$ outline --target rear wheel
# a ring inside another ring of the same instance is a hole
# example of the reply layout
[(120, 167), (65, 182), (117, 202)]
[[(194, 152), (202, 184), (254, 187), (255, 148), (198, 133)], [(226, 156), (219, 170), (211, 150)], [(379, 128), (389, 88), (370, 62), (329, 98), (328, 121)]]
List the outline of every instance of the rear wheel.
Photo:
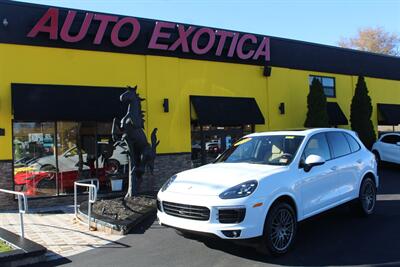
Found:
[(368, 177), (363, 180), (361, 185), (360, 188), (359, 197), (356, 204), (357, 204), (357, 208), (359, 212), (362, 216), (367, 216), (373, 214), (376, 204), (376, 197), (377, 191), (375, 183), (372, 178)]
[(268, 252), (274, 256), (279, 256), (287, 253), (293, 244), (295, 239), (297, 227), (297, 220), (295, 212), (292, 206), (283, 202), (272, 205), (265, 222), (263, 238), (262, 243), (262, 251)]
[(55, 190), (56, 186), (56, 169), (53, 165), (47, 164), (49, 165), (45, 165), (41, 166), (40, 171), (45, 173), (45, 176), (41, 177), (41, 179), (37, 184), (37, 188), (43, 190)]

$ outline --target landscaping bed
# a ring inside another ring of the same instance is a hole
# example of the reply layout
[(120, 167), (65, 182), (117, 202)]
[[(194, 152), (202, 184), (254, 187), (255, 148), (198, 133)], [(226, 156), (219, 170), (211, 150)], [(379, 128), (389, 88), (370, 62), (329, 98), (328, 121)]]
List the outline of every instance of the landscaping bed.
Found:
[[(141, 223), (143, 221), (151, 216), (156, 214), (156, 199), (155, 195), (145, 194), (140, 194), (140, 195), (125, 199), (123, 197), (108, 199), (103, 199), (99, 200), (92, 205), (92, 222), (94, 223), (94, 227), (98, 230), (108, 232), (114, 234), (119, 234), (124, 235), (128, 233)], [(86, 200), (85, 202), (81, 203), (79, 209), (79, 216), (82, 221), (87, 222), (87, 214), (88, 204)]]
[(12, 250), (13, 250), (13, 248), (3, 241), (0, 240), (0, 253), (4, 252), (8, 252)]
[(14, 233), (4, 229), (0, 227), (0, 267), (11, 267), (22, 266), (39, 263), (45, 260), (45, 254), (48, 250), (46, 248), (28, 239), (22, 237)]

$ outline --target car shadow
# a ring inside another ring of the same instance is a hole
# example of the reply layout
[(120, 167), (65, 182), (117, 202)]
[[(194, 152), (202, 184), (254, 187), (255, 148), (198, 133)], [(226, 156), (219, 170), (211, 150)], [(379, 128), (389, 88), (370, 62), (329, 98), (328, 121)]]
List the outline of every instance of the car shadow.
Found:
[(72, 263), (72, 261), (66, 258), (60, 258), (58, 259), (46, 262), (42, 262), (29, 265), (23, 265), (26, 267), (52, 267), (59, 266), (67, 264)]
[(155, 222), (157, 218), (157, 214), (153, 214), (144, 220), (130, 231), (127, 235), (143, 234), (148, 230), (151, 228), (155, 228), (152, 226), (155, 225)]
[[(291, 251), (282, 257), (277, 258), (259, 253), (254, 247), (239, 243), (235, 243), (219, 239), (211, 239), (203, 237), (190, 237), (203, 243), (209, 248), (219, 250), (229, 254), (259, 262), (289, 266), (323, 266), (373, 265), (378, 266), (386, 264), (400, 266), (400, 200), (396, 198), (395, 200), (378, 201), (375, 213), (367, 218), (358, 216), (348, 205), (341, 206), (329, 211), (311, 218), (299, 224), (296, 241)], [(396, 166), (389, 166), (379, 171), (382, 185), (379, 194), (400, 194), (400, 168)]]

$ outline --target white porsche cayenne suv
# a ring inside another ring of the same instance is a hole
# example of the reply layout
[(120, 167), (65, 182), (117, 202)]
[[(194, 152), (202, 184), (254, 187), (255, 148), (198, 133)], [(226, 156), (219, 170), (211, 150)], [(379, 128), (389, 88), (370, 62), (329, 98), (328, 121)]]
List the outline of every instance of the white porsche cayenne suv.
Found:
[(322, 128), (297, 131), (281, 131), (250, 134), (244, 137), (218, 157), (214, 163), (179, 173), (170, 178), (159, 191), (157, 202), (159, 224), (185, 231), (212, 234), (224, 239), (248, 239), (258, 237), (263, 249), (274, 255), (280, 255), (286, 253), (294, 242), (298, 222), (344, 203), (352, 201), (353, 206), (361, 215), (371, 215), (375, 210), (376, 194), (379, 183), (376, 160), (373, 154), (365, 148), (354, 132), (340, 129), (326, 129)]

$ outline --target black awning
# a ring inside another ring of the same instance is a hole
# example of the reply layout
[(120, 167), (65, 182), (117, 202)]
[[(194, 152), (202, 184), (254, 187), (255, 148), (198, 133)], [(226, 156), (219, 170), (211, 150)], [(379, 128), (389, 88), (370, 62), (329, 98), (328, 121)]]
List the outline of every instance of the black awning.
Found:
[(127, 89), (123, 88), (80, 86), (52, 85), (24, 84), (12, 84), (12, 98), (14, 119), (28, 121), (100, 121), (111, 121), (115, 117), (122, 117), (126, 111), (126, 107), (122, 106), (119, 100), (119, 96)]
[(344, 125), (348, 125), (348, 121), (345, 115), (338, 104), (335, 102), (327, 102), (327, 110), (329, 121), (329, 125), (331, 126)]
[(400, 124), (400, 105), (392, 104), (378, 104), (378, 111), (381, 113), (379, 114), (382, 119), (379, 120), (379, 124), (382, 125), (396, 125)]
[(228, 126), (236, 126), (250, 124), (265, 124), (265, 120), (254, 98), (234, 97), (222, 97), (200, 96), (190, 96), (190, 100), (195, 110), (199, 124), (203, 125)]

